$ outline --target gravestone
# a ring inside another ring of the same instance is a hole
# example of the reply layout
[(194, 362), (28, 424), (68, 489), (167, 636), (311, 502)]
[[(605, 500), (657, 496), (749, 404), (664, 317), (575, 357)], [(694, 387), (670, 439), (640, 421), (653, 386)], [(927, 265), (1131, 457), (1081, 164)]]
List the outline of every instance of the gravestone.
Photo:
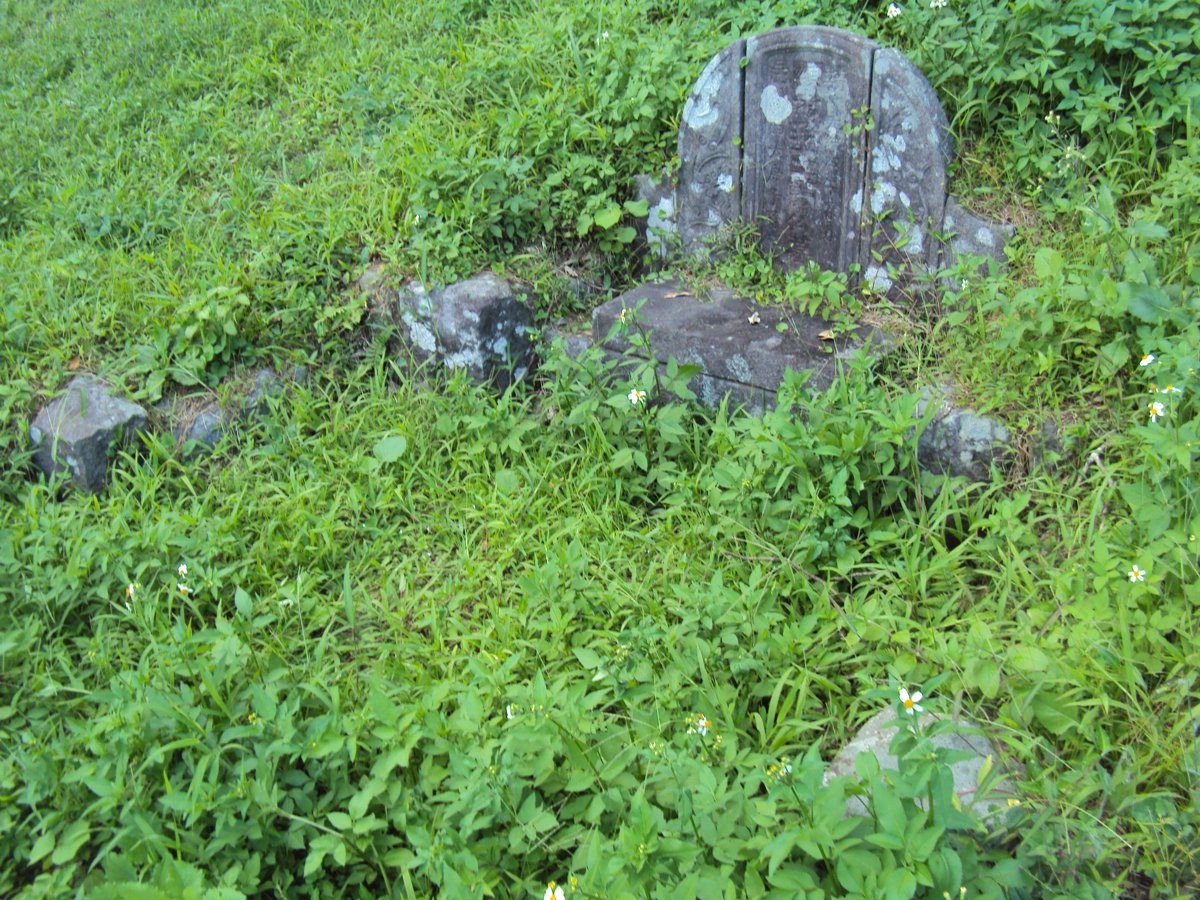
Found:
[(1003, 248), (1013, 229), (981, 220), (948, 196), (946, 169), (954, 154), (947, 119), (931, 85), (907, 58), (862, 36), (836, 28), (801, 26), (772, 31), (725, 47), (705, 68), (685, 105), (678, 137), (679, 177), (672, 195), (645, 179), (638, 187), (652, 202), (651, 247), (674, 228), (685, 253), (700, 253), (723, 228), (742, 222), (755, 226), (761, 247), (787, 269), (796, 269), (812, 261), (827, 270), (849, 273), (882, 292), (909, 286), (918, 278), (968, 253), (1003, 260)]

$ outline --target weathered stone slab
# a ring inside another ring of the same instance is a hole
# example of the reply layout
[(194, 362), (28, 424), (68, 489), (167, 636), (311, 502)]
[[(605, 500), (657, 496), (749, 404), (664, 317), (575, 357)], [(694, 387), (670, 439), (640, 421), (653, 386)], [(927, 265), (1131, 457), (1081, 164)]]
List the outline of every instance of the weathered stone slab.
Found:
[(72, 379), (63, 395), (50, 403), (37, 414), (28, 432), (35, 447), (35, 462), (48, 477), (66, 470), (76, 486), (92, 493), (99, 493), (107, 483), (109, 454), (116, 446), (129, 443), (146, 428), (147, 414), (141, 406), (113, 395), (109, 386), (98, 378), (86, 374)]
[(740, 67), (745, 43), (739, 40), (720, 51), (703, 71), (684, 107), (678, 141), (680, 168), (675, 208), (676, 223), (684, 251), (692, 255), (702, 251), (706, 243), (727, 223), (736, 221), (741, 217), (742, 150), (743, 73)]
[(970, 409), (951, 405), (952, 390), (942, 385), (935, 391), (926, 390), (915, 412), (923, 417), (929, 403), (937, 403), (937, 412), (917, 439), (918, 463), (925, 471), (965, 478), (972, 482), (983, 483), (990, 481), (992, 466), (1003, 466), (1013, 454), (1010, 431), (996, 419), (981, 415)]
[(506, 387), (526, 374), (532, 358), (532, 308), (515, 294), (508, 282), (491, 272), (486, 272), (471, 279), (438, 289), (428, 290), (421, 283), (411, 282), (398, 288), (388, 288), (385, 278), (373, 274), (374, 315), (383, 315), (398, 328), (401, 340), (417, 363), (433, 362), (449, 369), (463, 369), (474, 382)]
[(852, 197), (862, 197), (866, 128), (854, 128), (853, 111), (869, 108), (873, 41), (839, 29), (811, 26), (776, 30), (747, 40), (743, 115), (744, 143), (742, 198), (742, 219), (756, 226), (762, 247), (787, 268), (796, 269), (811, 261), (828, 270), (845, 272), (858, 258), (860, 232), (858, 212), (851, 208)]
[[(981, 819), (986, 820), (1008, 809), (1008, 799), (1017, 799), (1017, 792), (1010, 778), (1001, 777), (991, 782), (986, 791), (979, 791), (980, 774), (987, 758), (991, 756), (994, 766), (1000, 766), (1000, 757), (994, 744), (980, 733), (980, 727), (964, 718), (953, 720), (955, 728), (932, 737), (930, 742), (938, 748), (969, 753), (969, 758), (950, 764), (955, 791), (963, 806)], [(899, 761), (889, 749), (899, 727), (905, 727), (892, 709), (886, 709), (870, 719), (847, 745), (843, 747), (826, 771), (825, 784), (836, 777), (856, 775), (855, 761), (861, 752), (873, 753), (883, 771), (898, 772)], [(847, 800), (846, 815), (861, 815), (869, 813), (862, 797), (852, 797)], [(918, 716), (925, 727), (936, 719), (928, 713)]]
[[(800, 314), (786, 315), (782, 309), (761, 306), (719, 287), (696, 293), (673, 280), (640, 286), (596, 308), (593, 313), (593, 340), (612, 353), (625, 353), (631, 345), (622, 337), (606, 340), (623, 309), (637, 310), (636, 326), (650, 333), (653, 356), (663, 362), (672, 356), (680, 363), (700, 366), (701, 372), (690, 385), (703, 405), (716, 408), (724, 397), (754, 413), (771, 407), (787, 370), (812, 372), (806, 385), (814, 391), (826, 390), (836, 378), (838, 363), (865, 351), (867, 344), (877, 349), (883, 345), (884, 336), (870, 327), (832, 341), (821, 336), (830, 327), (827, 322)], [(786, 330), (776, 328), (784, 322)]]
[(939, 250), (935, 234), (941, 230), (947, 193), (947, 168), (954, 154), (947, 118), (931, 85), (915, 65), (894, 49), (881, 49), (874, 51), (871, 108), (873, 127), (868, 133), (869, 170), (862, 202), (864, 240), (860, 254), (864, 281), (880, 292), (888, 292), (900, 279), (905, 287), (936, 268)]

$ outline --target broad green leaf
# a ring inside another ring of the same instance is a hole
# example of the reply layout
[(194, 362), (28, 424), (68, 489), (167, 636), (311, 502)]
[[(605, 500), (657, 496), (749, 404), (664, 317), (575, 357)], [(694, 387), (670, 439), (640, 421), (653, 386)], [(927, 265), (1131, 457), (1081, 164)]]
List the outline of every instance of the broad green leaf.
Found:
[(1038, 648), (1030, 645), (1017, 645), (1010, 651), (1009, 658), (1013, 666), (1024, 672), (1043, 672), (1049, 667), (1051, 660), (1045, 653)]
[(511, 469), (503, 469), (495, 474), (495, 482), (497, 489), (501, 494), (508, 495), (515, 493), (520, 486), (520, 477), (518, 473)]
[(1122, 293), (1128, 296), (1128, 309), (1131, 314), (1142, 321), (1153, 324), (1170, 317), (1175, 308), (1165, 291), (1155, 286), (1138, 283), (1123, 283), (1120, 287)]
[(595, 224), (600, 228), (606, 230), (612, 228), (619, 220), (621, 216), (621, 208), (613, 204), (595, 215), (594, 220)]
[(905, 834), (907, 821), (901, 802), (892, 789), (888, 787), (880, 781), (876, 781), (872, 790), (872, 807), (880, 828), (888, 834), (899, 837)]
[(914, 875), (906, 869), (895, 869), (886, 877), (880, 886), (884, 900), (908, 900), (916, 894), (918, 884)]
[(235, 589), (234, 600), (235, 606), (239, 614), (248, 619), (252, 617), (252, 609), (253, 605), (250, 596), (240, 586)]
[(577, 647), (573, 649), (574, 655), (583, 667), (588, 670), (592, 670), (600, 668), (603, 664), (602, 658), (594, 650), (584, 647)]
[(29, 858), (29, 863), (35, 863), (51, 852), (54, 848), (56, 841), (56, 833), (52, 831), (47, 831), (41, 835), (35, 843), (30, 853)]
[(90, 832), (86, 820), (76, 820), (63, 832), (51, 857), (51, 863), (55, 865), (61, 865), (72, 860), (80, 848), (88, 839)]
[(406, 453), (407, 447), (407, 438), (403, 435), (391, 435), (383, 438), (374, 445), (372, 452), (375, 457), (384, 463), (390, 463), (396, 461)]
[(1042, 280), (1051, 280), (1062, 273), (1064, 261), (1061, 253), (1053, 248), (1042, 247), (1035, 254), (1034, 266), (1036, 276)]

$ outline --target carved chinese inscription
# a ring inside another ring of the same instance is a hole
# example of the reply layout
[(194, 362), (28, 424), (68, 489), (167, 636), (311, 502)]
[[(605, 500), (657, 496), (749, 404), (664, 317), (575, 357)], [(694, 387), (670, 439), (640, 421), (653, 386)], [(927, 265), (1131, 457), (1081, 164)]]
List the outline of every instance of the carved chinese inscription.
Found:
[(828, 269), (844, 271), (858, 258), (858, 215), (850, 211), (851, 199), (862, 190), (863, 135), (851, 133), (852, 111), (868, 104), (872, 43), (833, 29), (810, 27), (771, 32), (748, 42), (744, 109), (743, 218), (757, 225), (762, 243), (789, 269), (811, 260)]

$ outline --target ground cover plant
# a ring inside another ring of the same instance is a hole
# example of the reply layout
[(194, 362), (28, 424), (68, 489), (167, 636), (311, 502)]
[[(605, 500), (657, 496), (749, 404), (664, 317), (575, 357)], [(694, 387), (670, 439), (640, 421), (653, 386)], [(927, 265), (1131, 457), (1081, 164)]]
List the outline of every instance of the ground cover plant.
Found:
[[(1176, 897), (1200, 891), (1200, 703), (1196, 484), (1200, 150), (1194, 70), (1200, 32), (1185, 3), (748, 3), (231, 2), (198, 5), (0, 0), (0, 450), (0, 894), (27, 897), (447, 896)], [(363, 320), (365, 300), (349, 287), (369, 260), (436, 281), (494, 266), (531, 284), (543, 324), (628, 284), (636, 271), (631, 176), (671, 165), (678, 113), (703, 62), (733, 38), (803, 21), (851, 27), (907, 52), (937, 88), (961, 143), (956, 177), (970, 203), (1022, 226), (1006, 273), (962, 269), (934, 306), (849, 295), (828, 272), (783, 276), (746, 245), (685, 272), (844, 322), (874, 315), (898, 333), (898, 350), (876, 370), (854, 369), (815, 402), (797, 375), (782, 387), (779, 410), (755, 419), (687, 404), (686, 368), (639, 366), (610, 382), (601, 359), (567, 360), (548, 349), (540, 375), (502, 395), (402, 367)], [(32, 478), (25, 426), (36, 407), (77, 371), (99, 371), (147, 403), (180, 387), (211, 386), (264, 361), (307, 363), (315, 374), (199, 464), (163, 437), (117, 459), (109, 490), (90, 498)], [(902, 687), (928, 710), (986, 722), (1019, 794), (986, 824), (965, 813), (917, 717), (898, 732), (899, 774), (870, 788), (821, 780), (827, 761), (864, 720), (899, 701)], [(913, 459), (919, 388), (946, 379), (1022, 433), (1028, 453), (990, 483), (969, 489), (920, 474)], [(1044, 453), (1038, 437), (1046, 421), (1060, 426), (1062, 445)], [(863, 814), (842, 818), (848, 794), (861, 795)]]

